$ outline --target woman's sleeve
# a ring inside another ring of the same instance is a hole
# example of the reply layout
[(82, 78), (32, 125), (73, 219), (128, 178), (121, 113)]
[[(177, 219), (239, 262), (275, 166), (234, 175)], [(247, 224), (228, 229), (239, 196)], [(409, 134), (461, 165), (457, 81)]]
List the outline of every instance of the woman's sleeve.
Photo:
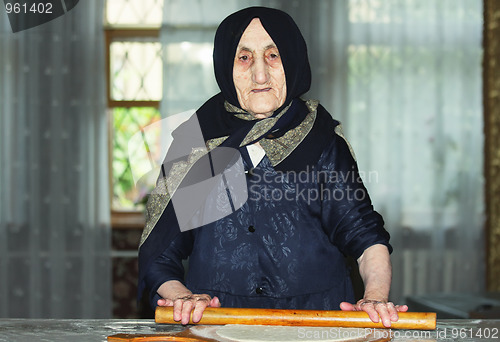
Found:
[(389, 252), (393, 252), (389, 242), (389, 234), (384, 228), (383, 218), (374, 210), (368, 193), (360, 177), (357, 165), (352, 153), (350, 147), (343, 137), (336, 134), (329, 149), (325, 151), (325, 155), (321, 158), (320, 187), (322, 198), (322, 224), (331, 242), (337, 246), (343, 253), (351, 256), (356, 259), (360, 257), (366, 248), (376, 244), (382, 244), (388, 246)]
[(178, 235), (163, 252), (162, 254), (157, 257), (151, 265), (146, 274), (144, 280), (149, 293), (149, 299), (151, 307), (154, 308), (157, 306), (157, 302), (160, 297), (157, 292), (158, 289), (164, 282), (172, 280), (177, 280), (184, 284), (184, 268), (182, 262), (182, 260), (187, 258), (191, 252), (193, 239), (191, 232), (187, 231)]

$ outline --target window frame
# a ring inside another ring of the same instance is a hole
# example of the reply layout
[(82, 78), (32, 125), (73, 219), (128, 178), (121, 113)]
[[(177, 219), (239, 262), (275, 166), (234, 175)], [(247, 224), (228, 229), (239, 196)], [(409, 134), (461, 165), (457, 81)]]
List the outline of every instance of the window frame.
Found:
[(109, 185), (110, 188), (109, 197), (111, 220), (111, 227), (114, 229), (134, 229), (141, 228), (145, 225), (145, 220), (143, 212), (138, 210), (122, 210), (114, 209), (112, 205), (113, 199), (113, 170), (112, 166), (113, 162), (113, 128), (112, 115), (108, 114), (115, 108), (150, 107), (157, 109), (160, 107), (160, 100), (113, 100), (111, 94), (111, 44), (116, 41), (123, 41), (132, 40), (136, 38), (150, 38), (154, 41), (159, 41), (160, 27), (118, 26), (109, 26), (104, 26), (105, 46), (105, 61), (106, 83), (106, 97), (108, 116), (108, 163)]

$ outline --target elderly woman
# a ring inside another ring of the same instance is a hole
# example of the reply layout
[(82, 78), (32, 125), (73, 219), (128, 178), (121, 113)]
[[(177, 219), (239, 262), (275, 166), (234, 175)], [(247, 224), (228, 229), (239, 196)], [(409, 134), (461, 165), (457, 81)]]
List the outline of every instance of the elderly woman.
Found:
[[(148, 204), (148, 220), (139, 251), (139, 292), (147, 288), (152, 306), (174, 306), (174, 319), (187, 325), (191, 314), (194, 322), (199, 322), (206, 306), (286, 308), (290, 309), (365, 310), (376, 323), (380, 318), (386, 327), (398, 319), (397, 311), (407, 311), (407, 306), (394, 306), (388, 299), (391, 280), (390, 243), (381, 216), (373, 210), (370, 200), (359, 177), (355, 160), (348, 144), (342, 136), (339, 125), (317, 101), (306, 101), (299, 98), (310, 88), (311, 76), (305, 41), (291, 17), (279, 10), (254, 6), (232, 14), (221, 23), (216, 33), (213, 57), (216, 78), (221, 92), (206, 102), (194, 115), (200, 124), (205, 143), (211, 151), (224, 146), (239, 150), (246, 173), (249, 197), (245, 203), (231, 214), (196, 229), (181, 232), (170, 198), (153, 193)], [(346, 254), (356, 258), (365, 287), (364, 298), (355, 303), (352, 287), (345, 261)], [(164, 187), (168, 177), (173, 177), (167, 170), (159, 179), (157, 187)], [(185, 134), (173, 134), (179, 146), (187, 145)], [(182, 260), (189, 257), (189, 269), (185, 277)]]

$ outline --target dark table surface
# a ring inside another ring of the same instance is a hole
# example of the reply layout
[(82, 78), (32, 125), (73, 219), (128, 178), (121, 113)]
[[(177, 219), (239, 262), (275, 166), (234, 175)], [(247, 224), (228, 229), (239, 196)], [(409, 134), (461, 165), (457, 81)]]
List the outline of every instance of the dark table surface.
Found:
[(500, 319), (500, 293), (493, 293), (437, 293), (411, 296), (407, 298), (406, 302), (412, 311), (431, 312), (437, 312), (437, 319)]
[[(47, 341), (54, 342), (63, 341), (67, 342), (106, 341), (108, 335), (123, 334), (148, 334), (180, 332), (187, 328), (180, 325), (157, 324), (152, 320), (70, 320), (48, 319), (0, 319), (0, 342), (10, 342)], [(495, 341), (500, 342), (500, 320), (476, 319), (456, 319), (454, 320), (438, 320), (437, 330), (431, 331), (405, 330), (380, 330), (380, 337), (392, 333), (392, 341)]]

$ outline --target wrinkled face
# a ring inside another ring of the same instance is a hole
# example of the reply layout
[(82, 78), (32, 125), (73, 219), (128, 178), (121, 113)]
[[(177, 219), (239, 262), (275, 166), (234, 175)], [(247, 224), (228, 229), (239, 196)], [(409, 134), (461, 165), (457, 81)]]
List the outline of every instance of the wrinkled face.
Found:
[(262, 118), (269, 117), (277, 109), (282, 106), (286, 98), (286, 82), (284, 69), (278, 49), (272, 39), (266, 31), (258, 18), (254, 18), (244, 32), (237, 47), (233, 68), (233, 80), (236, 90), (237, 95), (241, 108), (249, 112), (257, 118)]

